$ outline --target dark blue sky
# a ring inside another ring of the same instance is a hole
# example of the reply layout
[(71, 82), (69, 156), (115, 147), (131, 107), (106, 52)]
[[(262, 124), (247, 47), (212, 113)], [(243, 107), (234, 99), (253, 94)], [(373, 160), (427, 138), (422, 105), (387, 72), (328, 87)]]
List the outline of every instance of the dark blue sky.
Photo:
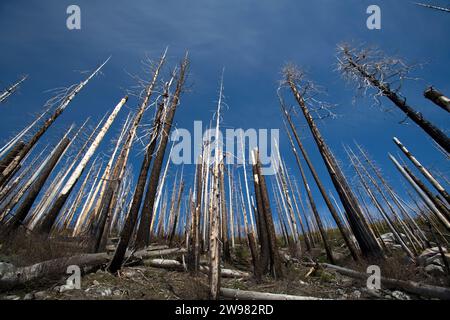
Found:
[[(45, 90), (78, 82), (85, 76), (78, 71), (91, 69), (112, 54), (112, 60), (105, 66), (102, 76), (96, 78), (80, 93), (43, 140), (53, 142), (72, 121), (81, 124), (88, 115), (97, 120), (115, 105), (134, 82), (127, 73), (140, 73), (140, 61), (147, 54), (156, 59), (168, 45), (170, 65), (174, 65), (189, 50), (191, 61), (189, 81), (190, 90), (183, 95), (181, 106), (176, 115), (176, 126), (192, 130), (194, 120), (209, 121), (213, 115), (221, 70), (225, 67), (225, 95), (229, 109), (224, 112), (224, 126), (238, 128), (283, 128), (276, 93), (281, 67), (290, 60), (308, 71), (309, 77), (327, 90), (325, 100), (338, 105), (335, 110), (340, 117), (319, 122), (321, 131), (335, 154), (344, 164), (344, 170), (350, 172), (341, 144), (351, 144), (355, 138), (372, 156), (395, 187), (402, 193), (402, 179), (388, 159), (387, 153), (399, 153), (391, 139), (395, 135), (427, 166), (448, 174), (448, 164), (424, 133), (413, 124), (398, 124), (405, 117), (383, 98), (383, 107), (393, 109), (386, 113), (372, 106), (372, 99), (360, 99), (353, 105), (354, 87), (347, 85), (336, 71), (336, 44), (344, 41), (377, 45), (387, 53), (400, 56), (413, 63), (427, 63), (413, 74), (420, 80), (405, 84), (403, 91), (409, 103), (446, 132), (449, 128), (449, 115), (422, 97), (422, 91), (431, 84), (450, 95), (450, 43), (448, 39), (450, 28), (450, 14), (416, 6), (409, 1), (318, 0), (314, 1), (274, 0), (227, 0), (109, 1), (15, 0), (0, 2), (0, 71), (0, 85), (4, 86), (15, 81), (22, 74), (29, 74), (30, 78), (7, 104), (1, 106), (0, 141), (5, 141), (33, 120), (33, 116), (50, 96)], [(300, 127), (306, 145), (328, 188), (332, 187), (308, 130), (301, 118)], [(380, 5), (382, 12), (382, 29), (373, 31), (366, 29), (366, 8), (371, 4)], [(71, 3), (81, 6), (82, 30), (69, 31), (66, 27), (66, 9)], [(296, 177), (298, 172), (285, 135), (281, 130), (281, 151)], [(102, 150), (111, 150), (111, 142), (127, 112), (123, 111), (102, 146)], [(132, 162), (138, 168), (142, 157), (133, 153)], [(134, 109), (139, 102), (132, 97), (127, 105)], [(435, 0), (436, 4), (449, 5), (448, 1)]]

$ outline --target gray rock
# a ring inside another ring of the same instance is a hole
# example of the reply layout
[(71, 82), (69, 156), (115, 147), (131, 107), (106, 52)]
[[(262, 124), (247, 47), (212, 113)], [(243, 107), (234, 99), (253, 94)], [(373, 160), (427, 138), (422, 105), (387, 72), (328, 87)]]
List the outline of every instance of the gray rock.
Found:
[(403, 292), (399, 291), (394, 291), (391, 293), (392, 297), (393, 297), (398, 300), (411, 300), (411, 299), (408, 295)]
[[(438, 247), (431, 247), (433, 248), (428, 248), (421, 253), (417, 259), (419, 263), (423, 266), (427, 264), (427, 260), (437, 255), (440, 255), (440, 252)], [(447, 251), (447, 249), (446, 248), (442, 248), (445, 254)]]
[(20, 297), (16, 295), (9, 295), (4, 298), (7, 300), (20, 300)]
[(359, 290), (355, 290), (352, 294), (352, 295), (355, 299), (359, 299), (361, 296), (361, 292)]
[(12, 264), (4, 262), (0, 262), (0, 277), (1, 277), (5, 274), (9, 272), (11, 272), (15, 270), (15, 266)]
[(96, 280), (94, 280), (93, 283), (94, 286), (97, 286), (101, 284)]
[(68, 284), (60, 286), (59, 291), (61, 293), (72, 290), (74, 290), (74, 287), (71, 285), (66, 285)]
[(336, 292), (336, 294), (341, 295), (341, 296), (345, 294), (344, 290), (340, 289), (337, 289)]
[(35, 297), (33, 293), (28, 293), (24, 296), (23, 300), (33, 300)]
[(427, 265), (424, 269), (426, 272), (432, 275), (441, 275), (445, 274), (443, 267), (433, 264)]

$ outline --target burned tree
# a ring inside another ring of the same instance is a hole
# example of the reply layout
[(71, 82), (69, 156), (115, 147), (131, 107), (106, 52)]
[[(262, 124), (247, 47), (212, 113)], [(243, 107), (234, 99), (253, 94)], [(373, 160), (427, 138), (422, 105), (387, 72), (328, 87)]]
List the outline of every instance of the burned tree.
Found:
[(365, 93), (370, 89), (374, 89), (376, 92), (374, 96), (377, 101), (380, 96), (385, 96), (390, 100), (410, 119), (415, 123), (443, 148), (446, 152), (450, 152), (450, 140), (446, 134), (429, 121), (425, 119), (421, 113), (414, 110), (406, 101), (400, 92), (403, 82), (407, 79), (412, 67), (408, 66), (400, 59), (388, 57), (378, 50), (364, 49), (361, 50), (353, 49), (346, 45), (338, 46), (340, 56), (338, 59), (338, 68), (342, 73), (344, 77), (350, 81), (356, 82), (359, 90)]
[(28, 77), (29, 76), (25, 75), (18, 81), (12, 85), (7, 88), (6, 90), (1, 93), (0, 94), (0, 103), (4, 103), (19, 87)]
[(440, 107), (444, 110), (448, 112), (450, 112), (450, 99), (443, 94), (437, 90), (430, 86), (424, 92), (424, 97), (428, 99)]
[(6, 227), (7, 231), (16, 229), (23, 221), (26, 217), (34, 202), (48, 178), (50, 174), (56, 165), (63, 155), (69, 145), (70, 140), (66, 134), (63, 138), (54, 149), (50, 155), (47, 161), (42, 164), (42, 168), (38, 169), (36, 178), (29, 187), (28, 193), (27, 194), (20, 205), (14, 213), (14, 215), (11, 220), (8, 221), (8, 225)]
[[(172, 100), (165, 100), (170, 98), (167, 90), (163, 100), (159, 106), (151, 134), (151, 140), (148, 146), (141, 168), (138, 180), (133, 197), (132, 203), (127, 216), (114, 256), (109, 265), (108, 270), (113, 273), (117, 272), (121, 266), (134, 229), (137, 221), (138, 213), (141, 203), (143, 195), (149, 167), (155, 150), (158, 133), (164, 134), (163, 130), (167, 129), (165, 121), (168, 118), (164, 118), (162, 112), (166, 107), (166, 117), (168, 112), (173, 108), (177, 107), (180, 94), (184, 83), (184, 79), (187, 66), (187, 56), (181, 66), (176, 90)], [(155, 82), (160, 69), (165, 60), (165, 53), (160, 61), (157, 71), (154, 76)], [(149, 215), (147, 223), (148, 232), (150, 232), (151, 215)], [(143, 209), (148, 205), (146, 196), (144, 199)], [(159, 155), (161, 144), (158, 147), (157, 156)], [(166, 130), (166, 143), (167, 145), (168, 133)], [(141, 221), (144, 214), (144, 210), (141, 213)], [(161, 169), (163, 158), (161, 161), (159, 169)], [(153, 87), (149, 87), (149, 90), (153, 90)], [(170, 89), (167, 84), (166, 90)], [(154, 191), (156, 193), (157, 184)], [(150, 179), (148, 188), (150, 188)], [(155, 167), (156, 158), (154, 164)], [(159, 179), (159, 171), (158, 176)]]
[(122, 98), (110, 115), (97, 135), (89, 148), (59, 194), (51, 208), (47, 212), (40, 224), (38, 228), (38, 232), (46, 234), (49, 234), (52, 227), (59, 213), (84, 170), (87, 164), (93, 155), (121, 109), (126, 102), (128, 98), (127, 96)]
[[(331, 179), (345, 209), (345, 211), (354, 235), (357, 240), (363, 255), (367, 257), (382, 258), (382, 252), (375, 238), (370, 232), (361, 220), (362, 212), (356, 197), (350, 187), (334, 156), (324, 140), (312, 117), (307, 105), (309, 90), (310, 92), (313, 83), (304, 81), (304, 74), (298, 71), (295, 66), (289, 66), (284, 69), (285, 82), (291, 90), (305, 118), (309, 128), (316, 143)], [(322, 104), (318, 106), (325, 108)], [(347, 245), (351, 244), (348, 241)]]
[(254, 175), (255, 193), (261, 195), (257, 197), (258, 207), (258, 211), (260, 234), (266, 238), (269, 245), (269, 270), (275, 279), (282, 279), (284, 273), (282, 268), (280, 255), (276, 241), (276, 236), (274, 223), (270, 205), (270, 201), (264, 175), (262, 173), (261, 162), (260, 162), (258, 150), (254, 149), (252, 152), (252, 162)]
[[(109, 60), (109, 58), (101, 65), (86, 79), (79, 84), (71, 87), (56, 96), (48, 103), (52, 105), (56, 103), (60, 103), (53, 113), (33, 136), (13, 159), (9, 162), (4, 170), (0, 174), (0, 189), (4, 186), (19, 168), (21, 163), (42, 136), (61, 114), (74, 98), (87, 84), (103, 67)], [(4, 156), (8, 158), (8, 155)]]
[(187, 53), (180, 66), (175, 92), (171, 98), (164, 117), (160, 140), (149, 178), (148, 187), (144, 200), (143, 207), (135, 244), (136, 248), (142, 248), (149, 244), (150, 238), (150, 228), (157, 190), (160, 175), (171, 128), (175, 113), (178, 107), (181, 94), (183, 89), (187, 74), (188, 64)]

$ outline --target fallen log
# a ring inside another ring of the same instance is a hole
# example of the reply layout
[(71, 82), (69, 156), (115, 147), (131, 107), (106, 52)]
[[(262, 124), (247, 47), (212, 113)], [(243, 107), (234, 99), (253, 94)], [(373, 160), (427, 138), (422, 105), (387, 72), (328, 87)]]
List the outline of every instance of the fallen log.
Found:
[(229, 298), (239, 300), (239, 299), (246, 300), (323, 300), (325, 299), (308, 296), (298, 296), (282, 294), (278, 294), (262, 292), (251, 291), (247, 291), (236, 289), (225, 288), (221, 288), (220, 291), (221, 296), (225, 298)]
[(106, 253), (99, 253), (95, 254), (85, 254), (64, 258), (53, 259), (28, 266), (18, 268), (13, 271), (4, 274), (0, 279), (0, 291), (5, 291), (14, 288), (36, 283), (67, 274), (67, 270), (68, 266), (75, 265), (79, 266), (81, 270), (89, 268), (92, 272), (92, 267), (100, 267), (108, 262), (109, 258)]
[(134, 258), (143, 259), (166, 256), (170, 255), (174, 255), (187, 253), (187, 250), (184, 248), (173, 248), (169, 249), (164, 249), (160, 250), (146, 249), (137, 251), (132, 255)]
[[(144, 262), (144, 264), (152, 267), (169, 269), (173, 270), (182, 271), (186, 271), (182, 263), (176, 260), (166, 259), (149, 259)], [(248, 278), (252, 275), (250, 273), (237, 270), (227, 269), (221, 269), (221, 277), (228, 278)], [(209, 267), (205, 266), (199, 266), (199, 270), (204, 273), (209, 273)]]
[[(444, 299), (445, 300), (450, 300), (450, 290), (449, 288), (434, 286), (426, 284), (417, 283), (417, 282), (401, 280), (389, 278), (381, 277), (381, 285), (386, 288), (393, 289), (400, 289), (407, 292), (421, 296), (432, 298)], [(368, 274), (349, 269), (334, 265), (326, 263), (320, 263), (319, 265), (324, 268), (332, 269), (343, 275), (348, 276), (354, 278), (365, 280), (368, 278)]]
[[(45, 261), (28, 266), (18, 268), (11, 272), (5, 273), (0, 279), (0, 292), (26, 285), (39, 283), (40, 281), (53, 279), (66, 274), (68, 266), (73, 265), (79, 266), (81, 270), (92, 272), (108, 262), (111, 257), (106, 253), (97, 253), (93, 254), (83, 254), (75, 256), (55, 259)], [(155, 250), (151, 247), (144, 250), (141, 250), (131, 255), (131, 252), (127, 252), (126, 257), (129, 257), (129, 261), (140, 260), (156, 257), (160, 257), (170, 255), (186, 253), (186, 249), (182, 248), (176, 248), (159, 250)]]

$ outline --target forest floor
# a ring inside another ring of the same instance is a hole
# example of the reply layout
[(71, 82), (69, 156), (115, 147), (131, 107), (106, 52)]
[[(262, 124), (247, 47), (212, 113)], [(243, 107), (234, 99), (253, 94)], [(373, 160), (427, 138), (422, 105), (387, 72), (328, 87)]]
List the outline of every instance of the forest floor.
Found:
[[(68, 289), (64, 286), (69, 275), (50, 280), (45, 280), (31, 287), (24, 287), (0, 293), (0, 299), (18, 300), (23, 299), (83, 299), (97, 300), (104, 299), (161, 299), (179, 299), (200, 300), (208, 298), (208, 276), (204, 272), (194, 276), (186, 272), (152, 267), (144, 260), (123, 267), (117, 275), (113, 275), (101, 268), (93, 272), (81, 275), (81, 289)], [(261, 282), (256, 282), (254, 278), (221, 278), (221, 287), (227, 288), (329, 299), (423, 299), (410, 293), (388, 290), (368, 290), (364, 281), (344, 276), (331, 269), (314, 268), (310, 266), (310, 262), (326, 262), (324, 249), (316, 248), (302, 254), (300, 259), (292, 258), (288, 249), (284, 248), (280, 250), (285, 272), (283, 279), (276, 280), (266, 275)], [(432, 274), (426, 271), (426, 266), (415, 265), (398, 247), (392, 246), (389, 258), (380, 262), (354, 262), (340, 241), (335, 241), (332, 246), (337, 265), (361, 272), (366, 274), (367, 266), (375, 264), (379, 266), (383, 277), (413, 281), (443, 287), (450, 287), (450, 277), (444, 273)], [(80, 254), (83, 250), (73, 242), (43, 242), (28, 238), (21, 243), (15, 241), (13, 246), (3, 246), (9, 250), (0, 250), (0, 264), (18, 267), (60, 257)], [(236, 244), (236, 248), (232, 252), (232, 261), (223, 264), (224, 268), (252, 273), (251, 256), (247, 247)], [(443, 270), (438, 261), (439, 255), (435, 252), (425, 257)], [(180, 255), (164, 256), (165, 259), (176, 259), (180, 262), (184, 261)], [(207, 255), (202, 255), (200, 264), (207, 265)]]

